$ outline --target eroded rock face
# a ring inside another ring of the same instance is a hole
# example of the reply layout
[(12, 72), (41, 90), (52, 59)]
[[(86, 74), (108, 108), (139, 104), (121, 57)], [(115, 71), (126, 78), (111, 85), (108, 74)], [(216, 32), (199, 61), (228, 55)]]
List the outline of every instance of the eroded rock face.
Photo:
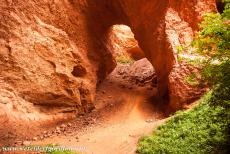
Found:
[(166, 32), (171, 45), (175, 54), (177, 53), (177, 51), (176, 47), (180, 45), (187, 45), (193, 40), (194, 34), (198, 28), (198, 23), (202, 21), (202, 17), (205, 13), (212, 12), (216, 11), (216, 7), (215, 0), (199, 0), (195, 1), (177, 0), (169, 0), (170, 6), (167, 11), (166, 16)]
[(187, 22), (192, 29), (193, 27), (193, 30), (197, 30), (198, 28), (198, 23), (202, 20), (202, 16), (206, 13), (209, 12), (216, 11), (216, 0), (193, 0), (189, 1), (183, 0), (169, 0), (170, 6), (172, 9), (176, 10), (182, 20)]
[(183, 108), (183, 104), (188, 104), (199, 98), (207, 90), (205, 87), (195, 86), (190, 85), (184, 80), (193, 73), (198, 74), (198, 68), (193, 67), (189, 64), (185, 63), (180, 64), (177, 60), (178, 53), (177, 52), (177, 46), (184, 45), (188, 45), (193, 39), (195, 33), (198, 28), (198, 24), (202, 19), (202, 15), (209, 12), (216, 12), (216, 7), (215, 0), (201, 0), (193, 1), (177, 0), (179, 1), (173, 0), (169, 0), (170, 6), (167, 11), (166, 18), (166, 30), (167, 36), (173, 49), (175, 60), (176, 58), (176, 64), (170, 74), (169, 78), (170, 82), (169, 87), (170, 102), (170, 106), (175, 110)]
[[(79, 46), (74, 42), (74, 38), (70, 38), (70, 33), (66, 32), (67, 27), (60, 28), (59, 25), (68, 23), (66, 22), (64, 17), (60, 17), (61, 22), (54, 16), (60, 11), (66, 11), (69, 7), (57, 8), (60, 4), (56, 4), (53, 9), (57, 12), (51, 12), (52, 9), (48, 9), (51, 4), (42, 1), (25, 3), (16, 2), (1, 4), (1, 10), (4, 12), (0, 14), (1, 22), (1, 33), (0, 58), (1, 82), (5, 83), (5, 87), (0, 88), (8, 92), (11, 88), (19, 98), (20, 104), (14, 104), (15, 111), (19, 108), (26, 106), (21, 99), (28, 103), (41, 106), (64, 107), (67, 112), (77, 110), (77, 112), (87, 112), (92, 103), (95, 86), (93, 83), (95, 75), (91, 75), (91, 66), (83, 53), (79, 51)], [(72, 73), (79, 67), (85, 71), (84, 77)], [(33, 112), (33, 108), (28, 108), (28, 112)], [(10, 100), (5, 104), (9, 105), (11, 102)], [(4, 98), (4, 93), (0, 94)]]
[[(26, 1), (18, 0), (19, 1), (6, 0), (0, 2), (0, 80), (1, 84), (0, 99), (1, 110), (8, 110), (8, 104), (13, 104), (11, 111), (6, 113), (9, 117), (14, 115), (14, 112), (20, 112), (19, 108), (36, 105), (35, 109), (28, 108), (25, 114), (35, 110), (39, 112), (49, 113), (51, 111), (41, 111), (39, 106), (50, 106), (58, 108), (64, 108), (65, 112), (86, 112), (92, 108), (96, 85), (102, 80), (115, 68), (116, 64), (111, 51), (113, 49), (109, 37), (110, 28), (116, 24), (123, 24), (130, 27), (141, 49), (144, 51), (145, 55), (154, 67), (157, 74), (158, 86), (158, 92), (161, 97), (168, 95), (168, 89), (169, 81), (168, 76), (173, 67), (175, 59), (170, 41), (167, 36), (166, 23), (168, 22), (167, 26), (169, 31), (177, 24), (176, 20), (180, 19), (179, 23), (187, 22), (189, 28), (195, 29), (198, 16), (193, 11), (200, 13), (208, 10), (202, 8), (213, 5), (207, 0), (194, 1), (162, 0), (109, 0), (105, 1), (97, 0), (80, 0), (52, 1), (40, 0), (34, 1), (30, 0)], [(178, 17), (173, 24), (170, 15), (166, 22), (166, 13), (171, 6), (172, 8), (169, 14), (177, 13)], [(14, 104), (10, 96), (6, 95), (6, 91), (11, 93), (22, 103)], [(178, 27), (172, 31), (180, 30), (182, 28)]]
[[(156, 4), (156, 1), (151, 2), (147, 1), (142, 2), (136, 1), (119, 1), (113, 0), (104, 2), (96, 0), (94, 1), (49, 1), (40, 0), (27, 2), (17, 1), (5, 1), (1, 2), (1, 26), (1, 67), (1, 81), (13, 88), (19, 97), (33, 104), (49, 106), (67, 106), (71, 107), (75, 106), (79, 110), (87, 111), (89, 105), (93, 100), (96, 83), (106, 77), (115, 67), (115, 61), (112, 56), (110, 42), (108, 38), (109, 30), (112, 25), (121, 23), (130, 26), (139, 42), (141, 47), (146, 50), (147, 56), (154, 65), (157, 71), (162, 78), (161, 83), (172, 66), (172, 56), (163, 55), (168, 58), (160, 63), (161, 55), (159, 50), (165, 48), (164, 42), (167, 42), (164, 37), (164, 25), (159, 25), (164, 19), (164, 14), (167, 8), (167, 1)], [(163, 93), (167, 85), (159, 84)], [(149, 19), (156, 15), (153, 21)], [(159, 42), (163, 44), (159, 47), (157, 46)], [(149, 36), (152, 32), (156, 36)], [(161, 17), (157, 14), (162, 11)], [(164, 53), (169, 54), (169, 49)], [(145, 17), (146, 13), (151, 15)], [(162, 73), (161, 69), (166, 70)], [(155, 37), (160, 39), (151, 39)], [(157, 60), (153, 57), (157, 56)], [(163, 36), (158, 37), (159, 34)]]
[(206, 91), (207, 93), (208, 88), (206, 84), (201, 82), (200, 68), (196, 66), (196, 67), (192, 65), (185, 61), (183, 61), (176, 65), (175, 65), (173, 70), (170, 74), (169, 80), (170, 80), (169, 90), (170, 94), (170, 100), (169, 105), (172, 110), (176, 111), (180, 109), (186, 108), (186, 106), (200, 98)]
[(138, 42), (137, 41), (134, 37), (134, 35), (130, 28), (128, 26), (122, 25), (114, 25), (111, 30), (110, 36), (111, 42), (112, 40), (113, 52), (113, 56), (118, 58), (123, 56), (124, 57), (129, 57), (133, 59), (134, 60), (139, 60), (146, 57), (142, 49), (138, 46)]

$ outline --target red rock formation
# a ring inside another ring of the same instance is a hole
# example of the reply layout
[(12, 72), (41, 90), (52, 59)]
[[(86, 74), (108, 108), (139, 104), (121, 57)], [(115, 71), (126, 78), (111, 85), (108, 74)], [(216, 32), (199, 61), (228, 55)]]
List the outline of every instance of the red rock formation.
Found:
[(113, 47), (113, 56), (117, 58), (122, 57), (129, 57), (134, 60), (139, 60), (146, 57), (142, 49), (138, 46), (138, 42), (137, 41), (134, 37), (134, 35), (129, 27), (124, 25), (113, 25), (110, 34), (111, 43)]
[(170, 6), (172, 8), (177, 11), (182, 20), (186, 21), (193, 30), (197, 30), (198, 28), (198, 24), (202, 19), (202, 15), (205, 13), (209, 12), (216, 11), (216, 0), (193, 0), (189, 1), (185, 0), (169, 0)]
[[(96, 84), (95, 83), (103, 78), (115, 68), (115, 62), (110, 51), (110, 45), (108, 39), (109, 30), (112, 25), (121, 23), (130, 26), (134, 33), (140, 45), (144, 50), (148, 58), (156, 68), (159, 78), (160, 93), (164, 94), (167, 87), (167, 77), (172, 67), (172, 54), (166, 45), (167, 41), (165, 38), (164, 25), (164, 17), (167, 7), (167, 2), (146, 1), (142, 2), (138, 1), (89, 1), (49, 1), (39, 0), (25, 3), (21, 1), (7, 1), (1, 2), (1, 52), (1, 80), (6, 84), (12, 87), (21, 98), (34, 104), (58, 106), (78, 106), (79, 110), (83, 108), (87, 110), (87, 106), (92, 102)], [(162, 61), (164, 56), (166, 59)], [(104, 11), (109, 9), (111, 11)]]
[[(198, 28), (198, 24), (201, 20), (204, 13), (216, 11), (216, 7), (215, 0), (198, 0), (194, 1), (178, 0), (170, 0), (170, 7), (167, 12), (166, 17), (166, 32), (173, 49), (176, 60), (177, 58), (177, 51), (176, 47), (179, 45), (188, 45), (193, 39), (195, 33)], [(169, 77), (170, 82), (169, 87), (170, 102), (170, 106), (175, 110), (183, 107), (183, 104), (190, 103), (200, 97), (204, 93), (206, 89), (201, 87), (196, 87), (192, 86), (185, 82), (185, 78), (191, 74), (192, 72), (196, 71), (195, 73), (197, 74), (197, 68), (192, 69), (192, 67), (187, 64), (179, 64), (177, 61)]]
[[(165, 28), (165, 16), (168, 6), (168, 1), (147, 1), (149, 0), (141, 1), (129, 1), (120, 1), (121, 9), (122, 7), (122, 12), (126, 12), (126, 20), (128, 17), (128, 21), (125, 21), (124, 20), (124, 24), (127, 22), (127, 25), (130, 26), (140, 46), (143, 50), (145, 54), (148, 59), (153, 65), (155, 69), (157, 74), (158, 84), (158, 93), (160, 97), (168, 96), (168, 76), (172, 68), (174, 59), (173, 53), (171, 49), (170, 45), (166, 37)], [(130, 7), (130, 3), (131, 5), (133, 7)], [(121, 19), (125, 19), (124, 17)]]
[[(169, 1), (167, 0), (98, 0), (77, 0), (55, 1), (40, 0), (34, 1), (30, 0), (24, 1), (20, 0), (14, 1), (10, 0), (0, 1), (0, 82), (2, 83), (0, 89), (0, 111), (8, 110), (13, 112), (6, 112), (7, 116), (16, 116), (15, 112), (21, 112), (25, 106), (28, 106), (28, 110), (22, 112), (26, 114), (37, 111), (36, 117), (41, 119), (44, 117), (39, 115), (41, 111), (40, 106), (51, 106), (60, 109), (58, 112), (70, 112), (74, 110), (78, 112), (86, 112), (92, 108), (96, 85), (108, 75), (116, 66), (115, 61), (111, 53), (112, 47), (108, 36), (111, 26), (118, 24), (123, 24), (129, 26), (133, 32), (137, 41), (148, 59), (152, 64), (156, 70), (158, 82), (158, 92), (161, 97), (168, 95), (168, 87), (169, 81), (168, 76), (173, 67), (174, 57), (170, 42), (167, 38), (165, 17), (167, 10), (171, 5), (183, 20), (187, 21), (192, 27), (196, 27), (197, 12), (202, 12), (200, 6), (210, 6), (207, 0), (194, 1), (176, 0)], [(17, 103), (13, 102), (13, 98), (17, 98)], [(5, 94), (11, 92), (11, 97)], [(46, 114), (51, 111), (43, 111)], [(32, 105), (34, 109), (30, 108)]]

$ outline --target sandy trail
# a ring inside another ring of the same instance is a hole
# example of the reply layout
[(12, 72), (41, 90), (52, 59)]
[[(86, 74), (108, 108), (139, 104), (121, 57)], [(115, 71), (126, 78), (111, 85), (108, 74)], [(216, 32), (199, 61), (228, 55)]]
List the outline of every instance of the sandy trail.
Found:
[(57, 144), (61, 146), (80, 147), (86, 147), (85, 153), (90, 154), (131, 154), (135, 153), (138, 140), (141, 136), (151, 133), (153, 129), (163, 122), (165, 118), (164, 112), (150, 99), (153, 94), (154, 89), (149, 90), (149, 87), (140, 87), (133, 85), (130, 88), (130, 84), (121, 81), (113, 78), (109, 78), (104, 81), (98, 89), (96, 97), (96, 108), (94, 112), (99, 114), (102, 119), (98, 118), (94, 125), (86, 126), (83, 130), (79, 130), (66, 135), (62, 134), (58, 136), (56, 136), (32, 143), (35, 145)]

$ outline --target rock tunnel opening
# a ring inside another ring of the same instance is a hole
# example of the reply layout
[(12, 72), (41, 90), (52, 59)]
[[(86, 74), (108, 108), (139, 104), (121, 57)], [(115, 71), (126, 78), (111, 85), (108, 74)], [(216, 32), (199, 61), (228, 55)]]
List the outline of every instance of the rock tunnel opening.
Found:
[(95, 109), (98, 109), (106, 107), (112, 115), (116, 116), (117, 120), (122, 120), (123, 118), (128, 116), (127, 122), (129, 121), (131, 122), (143, 118), (148, 119), (150, 115), (160, 112), (164, 115), (164, 106), (156, 101), (157, 92), (157, 76), (154, 67), (146, 57), (144, 53), (139, 46), (137, 41), (134, 37), (133, 33), (129, 27), (125, 25), (115, 25), (111, 27), (108, 39), (112, 48), (111, 52), (117, 64), (113, 71), (109, 74), (106, 77), (99, 85), (98, 83), (95, 99)]
[(111, 74), (109, 74), (108, 78), (111, 78), (111, 75), (113, 80), (119, 80), (120, 84), (124, 82), (127, 87), (129, 88), (133, 87), (131, 86), (142, 87), (149, 86), (149, 89), (152, 89), (153, 87), (157, 87), (157, 77), (154, 69), (152, 65), (147, 59), (143, 50), (139, 47), (138, 42), (135, 38), (133, 33), (129, 26), (123, 25), (113, 25), (111, 28), (110, 34), (110, 38), (113, 49), (112, 53), (115, 58), (117, 65), (116, 67)]

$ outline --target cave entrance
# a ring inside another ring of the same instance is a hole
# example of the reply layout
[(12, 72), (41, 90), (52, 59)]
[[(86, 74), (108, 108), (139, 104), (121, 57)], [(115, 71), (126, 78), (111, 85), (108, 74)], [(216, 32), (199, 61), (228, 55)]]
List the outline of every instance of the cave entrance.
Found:
[(133, 33), (129, 27), (125, 25), (115, 25), (111, 27), (110, 37), (111, 43), (113, 47), (113, 53), (112, 53), (116, 60), (117, 64), (116, 68), (114, 70), (110, 75), (111, 76), (116, 76), (121, 79), (120, 83), (125, 82), (130, 84), (129, 87), (134, 86), (132, 85), (141, 86), (145, 86), (156, 87), (156, 83), (157, 81), (155, 72), (153, 67), (151, 63), (145, 58), (145, 54), (139, 46), (137, 41), (134, 37)]
[(113, 49), (112, 52), (114, 59), (116, 59), (117, 64), (115, 68), (105, 79), (102, 83), (98, 85), (95, 104), (97, 109), (101, 109), (105, 112), (110, 114), (104, 116), (106, 117), (113, 117), (114, 121), (122, 121), (123, 125), (128, 125), (134, 121), (137, 122), (145, 122), (145, 120), (152, 118), (155, 113), (163, 113), (156, 103), (156, 101), (153, 101), (153, 96), (157, 94), (157, 79), (156, 74), (152, 65), (145, 57), (145, 55), (138, 45), (138, 42), (135, 40), (134, 35), (129, 27), (124, 25), (114, 25), (111, 29), (109, 36), (109, 39)]

